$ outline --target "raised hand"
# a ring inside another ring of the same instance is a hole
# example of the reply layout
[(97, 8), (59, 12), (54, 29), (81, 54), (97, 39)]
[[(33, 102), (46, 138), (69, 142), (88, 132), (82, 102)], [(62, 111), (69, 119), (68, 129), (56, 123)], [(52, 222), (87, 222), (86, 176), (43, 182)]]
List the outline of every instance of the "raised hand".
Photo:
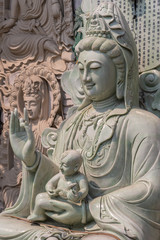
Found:
[(36, 159), (35, 148), (35, 142), (33, 133), (31, 129), (31, 124), (30, 126), (29, 121), (27, 111), (28, 110), (24, 109), (24, 119), (20, 119), (20, 121), (18, 117), (18, 112), (16, 108), (11, 114), (10, 125), (10, 140), (12, 148), (16, 156), (24, 162), (28, 167), (33, 165), (34, 164)]

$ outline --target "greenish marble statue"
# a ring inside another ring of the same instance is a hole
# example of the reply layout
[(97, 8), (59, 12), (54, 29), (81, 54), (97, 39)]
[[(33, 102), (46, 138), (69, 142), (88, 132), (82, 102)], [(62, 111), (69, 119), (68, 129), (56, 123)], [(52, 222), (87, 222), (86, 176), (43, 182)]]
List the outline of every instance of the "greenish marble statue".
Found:
[[(112, 3), (100, 5), (87, 20), (85, 38), (80, 41), (76, 47), (78, 62), (79, 73), (85, 97), (81, 105), (70, 112), (70, 116), (63, 123), (57, 133), (53, 130), (46, 129), (46, 141), (50, 147), (48, 151), (50, 159), (35, 151), (33, 134), (25, 111), (25, 119), (18, 119), (18, 114), (16, 110), (11, 116), (10, 131), (10, 139), (13, 150), (23, 163), (23, 181), (18, 201), (12, 208), (6, 210), (0, 218), (0, 239), (12, 239), (21, 240), (46, 239), (50, 237), (54, 239), (95, 239), (145, 240), (160, 240), (160, 203), (159, 199), (160, 193), (160, 120), (152, 114), (138, 108), (138, 73), (137, 54), (135, 44), (127, 24), (120, 10)], [(33, 213), (36, 205), (36, 197), (41, 193), (45, 192), (45, 184), (58, 172), (62, 154), (66, 151), (72, 149), (80, 152), (83, 158), (81, 170), (88, 180), (89, 191), (86, 199), (82, 200), (82, 204), (76, 204), (65, 199), (52, 199), (52, 207), (44, 212), (52, 224), (56, 223), (60, 226), (74, 227), (89, 230), (100, 231), (101, 235), (96, 234), (80, 235), (73, 233), (68, 237), (59, 229), (59, 233), (54, 229), (46, 230), (43, 225), (38, 226), (11, 218), (10, 215), (26, 218)], [(45, 143), (45, 134), (42, 139)]]
[[(70, 202), (72, 202), (72, 204), (80, 202), (87, 196), (88, 192), (88, 183), (86, 177), (81, 173), (79, 173), (79, 170), (82, 164), (83, 159), (80, 153), (74, 150), (68, 150), (63, 153), (61, 159), (60, 166), (60, 170), (61, 172), (53, 176), (46, 185), (45, 190), (46, 188), (46, 193), (39, 193), (36, 198), (35, 205), (33, 212), (28, 218), (29, 222), (43, 221), (47, 220), (48, 216), (44, 213), (48, 210), (54, 211), (53, 207), (54, 203), (52, 200), (59, 196), (60, 198), (59, 200), (63, 199), (67, 199)], [(55, 208), (55, 212), (57, 212), (57, 208)]]

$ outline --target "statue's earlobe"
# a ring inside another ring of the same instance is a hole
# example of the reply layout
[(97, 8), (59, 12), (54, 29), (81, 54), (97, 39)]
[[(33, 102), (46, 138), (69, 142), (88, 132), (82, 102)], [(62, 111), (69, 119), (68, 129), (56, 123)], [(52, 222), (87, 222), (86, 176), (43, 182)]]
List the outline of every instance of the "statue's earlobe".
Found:
[(77, 164), (74, 169), (75, 174), (78, 170), (79, 166), (78, 164)]

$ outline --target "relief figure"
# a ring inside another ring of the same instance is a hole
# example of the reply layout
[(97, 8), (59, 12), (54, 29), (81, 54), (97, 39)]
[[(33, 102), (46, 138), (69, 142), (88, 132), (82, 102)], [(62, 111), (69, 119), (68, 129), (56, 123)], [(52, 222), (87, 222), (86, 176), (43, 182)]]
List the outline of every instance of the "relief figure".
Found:
[[(16, 69), (16, 67), (21, 67), (22, 64), (28, 64), (33, 61), (40, 63), (46, 60), (46, 55), (54, 58), (61, 54), (60, 51), (59, 46), (63, 44), (61, 43), (62, 25), (62, 15), (63, 1), (61, 0), (23, 0), (11, 0), (11, 8), (10, 19), (3, 21), (0, 25), (0, 34), (5, 33), (2, 35), (1, 50), (1, 59), (4, 69), (8, 69), (11, 71)], [(69, 31), (67, 40), (63, 42), (66, 47), (72, 44), (71, 34)]]

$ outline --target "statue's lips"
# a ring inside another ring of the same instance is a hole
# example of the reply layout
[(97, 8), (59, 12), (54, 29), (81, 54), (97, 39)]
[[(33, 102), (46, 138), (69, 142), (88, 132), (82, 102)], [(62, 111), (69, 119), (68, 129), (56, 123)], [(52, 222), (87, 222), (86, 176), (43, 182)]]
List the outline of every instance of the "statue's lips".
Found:
[(89, 90), (95, 86), (94, 82), (93, 84), (86, 84), (85, 86), (87, 90)]

